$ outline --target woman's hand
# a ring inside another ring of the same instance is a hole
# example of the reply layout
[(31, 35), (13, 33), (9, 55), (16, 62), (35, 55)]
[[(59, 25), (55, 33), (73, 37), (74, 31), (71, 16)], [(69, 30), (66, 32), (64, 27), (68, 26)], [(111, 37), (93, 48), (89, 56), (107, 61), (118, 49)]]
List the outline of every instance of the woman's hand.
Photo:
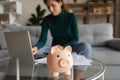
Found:
[(36, 55), (38, 51), (38, 48), (37, 47), (33, 47), (32, 50), (33, 54)]

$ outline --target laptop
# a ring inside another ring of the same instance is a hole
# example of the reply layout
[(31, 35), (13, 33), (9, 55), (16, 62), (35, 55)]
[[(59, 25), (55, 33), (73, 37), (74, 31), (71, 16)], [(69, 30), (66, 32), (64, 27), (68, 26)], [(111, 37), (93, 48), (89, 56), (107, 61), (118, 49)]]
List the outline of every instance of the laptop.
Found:
[(6, 32), (4, 33), (7, 45), (8, 50), (10, 55), (15, 58), (18, 58), (19, 60), (26, 61), (33, 64), (33, 63), (38, 64), (40, 59), (35, 59), (34, 55), (33, 55), (31, 42), (30, 37), (29, 31), (19, 31), (15, 32)]

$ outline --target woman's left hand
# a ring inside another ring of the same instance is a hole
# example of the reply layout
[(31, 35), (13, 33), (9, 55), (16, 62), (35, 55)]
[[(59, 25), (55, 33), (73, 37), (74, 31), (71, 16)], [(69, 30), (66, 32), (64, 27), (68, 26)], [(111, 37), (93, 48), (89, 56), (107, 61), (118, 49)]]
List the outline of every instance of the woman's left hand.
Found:
[(38, 51), (37, 47), (33, 47), (32, 50), (33, 54), (36, 55)]

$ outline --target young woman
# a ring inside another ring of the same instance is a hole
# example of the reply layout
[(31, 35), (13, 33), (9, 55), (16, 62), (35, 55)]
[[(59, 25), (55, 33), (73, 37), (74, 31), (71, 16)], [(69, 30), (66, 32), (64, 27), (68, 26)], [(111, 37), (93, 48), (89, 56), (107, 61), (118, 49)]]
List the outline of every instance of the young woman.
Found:
[[(87, 43), (78, 43), (78, 32), (76, 16), (72, 13), (68, 12), (68, 9), (64, 6), (63, 1), (64, 0), (44, 0), (44, 4), (45, 3), (47, 7), (50, 12), (50, 14), (44, 18), (42, 25), (42, 30), (40, 38), (38, 42), (34, 48), (33, 46), (33, 50), (34, 54), (36, 54), (38, 50), (44, 46), (46, 42), (47, 39), (48, 29), (51, 31), (51, 34), (53, 38), (52, 42), (52, 46), (56, 45), (60, 45), (64, 47), (68, 45), (72, 46), (73, 50), (73, 52), (75, 52), (80, 55), (84, 55), (86, 58), (91, 59), (91, 46)], [(80, 79), (84, 72), (87, 68), (87, 66), (76, 66), (75, 69), (76, 72), (75, 77), (76, 79), (74, 80), (80, 80)]]

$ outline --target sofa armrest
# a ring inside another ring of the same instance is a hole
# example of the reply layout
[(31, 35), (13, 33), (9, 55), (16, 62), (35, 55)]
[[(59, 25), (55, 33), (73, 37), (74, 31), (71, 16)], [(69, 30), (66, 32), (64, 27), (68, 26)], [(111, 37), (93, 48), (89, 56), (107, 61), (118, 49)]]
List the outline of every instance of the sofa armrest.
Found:
[(110, 47), (117, 50), (120, 50), (120, 38), (114, 38), (110, 40), (107, 42), (108, 47)]

